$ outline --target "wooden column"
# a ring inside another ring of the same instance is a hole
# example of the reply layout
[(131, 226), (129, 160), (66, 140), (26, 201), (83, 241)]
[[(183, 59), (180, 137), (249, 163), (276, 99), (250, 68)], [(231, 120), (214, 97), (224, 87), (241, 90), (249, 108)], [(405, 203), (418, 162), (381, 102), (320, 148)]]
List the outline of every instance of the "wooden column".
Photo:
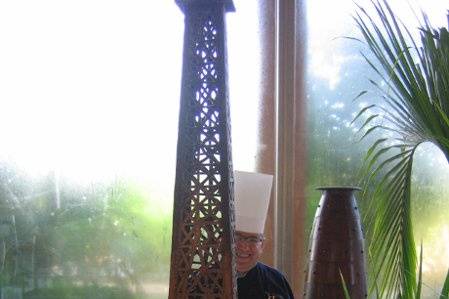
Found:
[[(260, 0), (258, 3), (259, 7), (260, 21), (259, 25), (261, 42), (261, 73), (259, 86), (261, 90), (260, 117), (258, 125), (258, 138), (256, 162), (256, 170), (262, 173), (275, 174), (276, 154), (275, 156), (276, 146), (275, 132), (276, 126), (276, 107), (275, 72), (276, 68), (275, 53), (276, 46), (275, 9), (276, 0)], [(261, 260), (268, 265), (275, 265), (276, 249), (275, 243), (276, 237), (276, 210), (275, 191), (273, 191), (268, 210), (265, 228), (265, 236), (266, 238), (264, 250)]]
[(301, 298), (304, 279), (304, 225), (306, 204), (305, 195), (305, 183), (307, 163), (306, 156), (305, 131), (305, 90), (304, 81), (305, 33), (305, 12), (302, 0), (283, 1), (277, 0), (277, 59), (278, 63), (277, 84), (277, 152), (276, 187), (277, 209), (277, 266), (287, 275), (296, 298)]
[(179, 122), (173, 224), (169, 298), (173, 299), (196, 298), (236, 298), (236, 290), (233, 235), (234, 225), (233, 189), (229, 110), (227, 84), (225, 13), (234, 10), (232, 0), (177, 0), (185, 16), (185, 25), (181, 98)]

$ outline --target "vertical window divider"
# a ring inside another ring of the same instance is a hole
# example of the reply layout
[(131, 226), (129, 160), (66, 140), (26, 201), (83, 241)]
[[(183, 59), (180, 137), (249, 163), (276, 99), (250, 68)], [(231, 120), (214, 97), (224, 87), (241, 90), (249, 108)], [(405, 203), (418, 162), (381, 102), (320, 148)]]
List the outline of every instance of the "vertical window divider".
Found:
[(275, 263), (278, 268), (286, 274), (292, 286), (295, 296), (299, 298), (302, 292), (304, 277), (304, 262), (305, 238), (304, 231), (306, 203), (305, 194), (307, 162), (306, 158), (305, 129), (305, 67), (305, 23), (306, 25), (304, 0), (285, 1), (276, 0), (276, 90), (276, 161), (275, 178), (276, 218)]

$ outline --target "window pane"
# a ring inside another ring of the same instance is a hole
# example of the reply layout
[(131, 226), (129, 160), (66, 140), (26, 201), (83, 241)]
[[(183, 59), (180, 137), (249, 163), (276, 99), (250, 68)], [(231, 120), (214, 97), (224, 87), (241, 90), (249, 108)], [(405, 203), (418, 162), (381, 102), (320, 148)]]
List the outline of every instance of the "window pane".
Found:
[(0, 244), (2, 292), (8, 298), (61, 298), (65, 296), (119, 298), (166, 298), (171, 240), (171, 220), (182, 49), (183, 15), (173, 1), (46, 1), (2, 1), (0, 8), (0, 103), (2, 114), (0, 121), (1, 146), (0, 151)]
[[(86, 298), (90, 296), (109, 298), (167, 298), (168, 290), (173, 196), (175, 168), (184, 17), (174, 1), (122, 1), (86, 0), (72, 2), (51, 0), (37, 1), (0, 2), (0, 108), (0, 266), (1, 291), (5, 298), (67, 298)], [(252, 170), (254, 165), (258, 92), (259, 43), (257, 39), (257, 1), (234, 1), (238, 12), (228, 14), (230, 93), (232, 112), (235, 168)], [(246, 47), (240, 47), (243, 39)]]
[(249, 171), (254, 171), (256, 162), (256, 158), (258, 135), (258, 120), (260, 111), (261, 99), (260, 87), (261, 69), (261, 36), (259, 18), (259, 5), (258, 1), (252, 0), (234, 0), (236, 11), (227, 15), (227, 26), (229, 78), (229, 93), (230, 97), (233, 163), (234, 169)]
[[(356, 133), (357, 126), (352, 125), (351, 121), (359, 110), (367, 105), (363, 98), (352, 101), (361, 91), (374, 89), (368, 80), (380, 81), (361, 56), (360, 51), (368, 52), (361, 44), (344, 37), (359, 37), (355, 24), (351, 17), (355, 12), (356, 5), (351, 1), (339, 1), (333, 2), (321, 0), (307, 1), (308, 27), (307, 79), (309, 176), (307, 193), (309, 201), (308, 222), (310, 228), (320, 194), (315, 188), (324, 185), (354, 185), (358, 182), (357, 171), (361, 165), (361, 161), (369, 146), (368, 142), (357, 142), (361, 135)], [(422, 240), (424, 248), (424, 295), (435, 299), (435, 291), (440, 291), (449, 265), (449, 246), (447, 241), (449, 222), (445, 212), (449, 204), (447, 189), (449, 182), (449, 166), (440, 152), (430, 145), (422, 145), (417, 152), (414, 166), (412, 199), (415, 236), (418, 247)], [(428, 14), (433, 25), (447, 26), (446, 12), (448, 4), (441, 1), (410, 1), (418, 15), (421, 6)], [(411, 30), (417, 32), (416, 16), (411, 12), (408, 1), (389, 1), (405, 23), (412, 24)], [(356, 1), (365, 7), (371, 7), (370, 1)], [(372, 93), (371, 97), (378, 96)]]

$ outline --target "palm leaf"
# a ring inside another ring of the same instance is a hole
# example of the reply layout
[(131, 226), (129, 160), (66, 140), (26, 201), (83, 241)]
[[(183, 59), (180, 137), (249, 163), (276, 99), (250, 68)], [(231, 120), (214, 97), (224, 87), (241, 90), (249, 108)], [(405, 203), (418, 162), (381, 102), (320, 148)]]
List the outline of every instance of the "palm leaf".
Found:
[(421, 242), (420, 249), (420, 257), (419, 266), (418, 283), (418, 287), (416, 292), (415, 299), (420, 299), (421, 295), (422, 285), (422, 272), (423, 254), (423, 247)]
[(344, 299), (351, 299), (347, 287), (344, 277), (340, 269), (339, 268), (339, 272), (341, 280), (344, 296)]
[[(381, 100), (385, 105), (374, 103), (362, 109), (353, 120), (361, 121), (360, 130), (365, 131), (360, 139), (379, 132), (388, 133), (374, 141), (366, 154), (361, 172), (363, 188), (362, 198), (369, 202), (364, 218), (367, 223), (371, 267), (370, 269), (374, 283), (369, 287), (381, 298), (419, 298), (421, 291), (422, 253), (418, 265), (411, 219), (411, 176), (414, 152), (421, 143), (432, 142), (442, 150), (449, 161), (449, 33), (446, 28), (434, 29), (424, 14), (424, 21), (420, 29), (420, 45), (413, 39), (413, 35), (396, 16), (386, 0), (371, 0), (375, 13), (371, 15), (359, 5), (354, 17), (355, 22), (369, 50), (371, 55), (362, 54), (363, 58), (385, 84), (380, 87), (375, 80), (370, 80), (374, 87), (383, 93)], [(367, 112), (374, 109), (381, 110), (374, 113), (367, 115)], [(382, 118), (382, 123), (373, 121)], [(357, 98), (367, 92), (362, 91)]]
[(440, 299), (448, 299), (449, 297), (449, 268), (446, 277), (443, 287), (443, 288), (441, 292)]
[(364, 95), (365, 94), (367, 93), (366, 89), (365, 91), (362, 91), (351, 101), (354, 102)]
[(354, 118), (351, 123), (351, 124), (353, 123), (361, 116), (367, 111), (372, 108), (376, 106), (377, 105), (372, 104), (374, 105), (372, 105), (365, 107), (359, 111), (357, 115)]

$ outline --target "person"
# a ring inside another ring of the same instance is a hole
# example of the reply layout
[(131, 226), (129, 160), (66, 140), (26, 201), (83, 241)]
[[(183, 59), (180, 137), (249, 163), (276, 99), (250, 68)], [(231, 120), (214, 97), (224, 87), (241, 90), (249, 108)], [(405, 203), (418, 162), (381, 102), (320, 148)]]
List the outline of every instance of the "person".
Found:
[(271, 193), (272, 179), (271, 175), (250, 172), (234, 171), (234, 178), (235, 204), (235, 223), (236, 227), (235, 234), (236, 267), (237, 275), (237, 290), (239, 299), (262, 299), (266, 298), (271, 299), (294, 299), (291, 289), (287, 280), (281, 272), (259, 261), (264, 249), (264, 227)]

